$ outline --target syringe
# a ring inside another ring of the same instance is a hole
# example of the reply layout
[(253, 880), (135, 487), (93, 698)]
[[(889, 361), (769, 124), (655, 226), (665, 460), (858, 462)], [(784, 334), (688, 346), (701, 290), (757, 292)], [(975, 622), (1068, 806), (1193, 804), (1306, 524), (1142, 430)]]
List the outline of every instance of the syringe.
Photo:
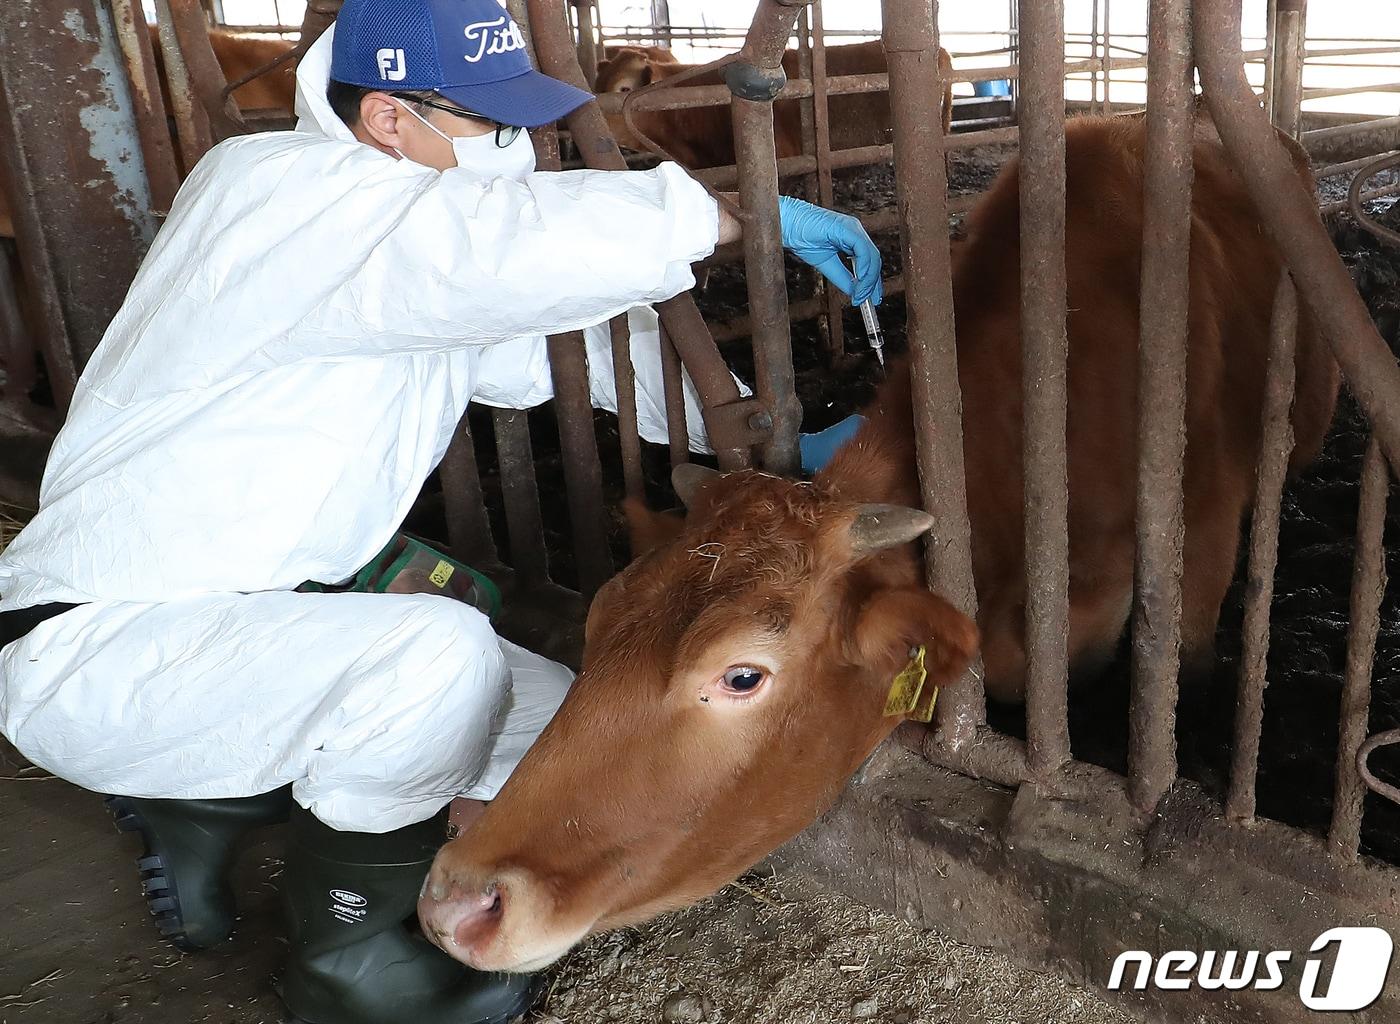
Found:
[[(882, 369), (886, 366), (883, 354), (884, 340), (883, 335), (873, 303), (868, 300), (860, 305), (860, 311), (869, 346), (873, 350)], [(853, 259), (852, 267), (854, 275), (855, 264)]]
[(882, 370), (885, 365), (883, 353), (884, 339), (874, 305), (868, 300), (860, 305), (860, 310), (869, 345), (876, 355)]

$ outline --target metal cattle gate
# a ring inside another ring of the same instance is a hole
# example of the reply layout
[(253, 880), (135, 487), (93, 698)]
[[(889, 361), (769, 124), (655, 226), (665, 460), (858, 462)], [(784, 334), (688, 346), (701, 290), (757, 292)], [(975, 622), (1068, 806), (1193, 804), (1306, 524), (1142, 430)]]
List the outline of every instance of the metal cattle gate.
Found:
[[(975, 614), (953, 313), (949, 217), (969, 202), (948, 200), (944, 152), (1016, 140), (1022, 162), (1022, 308), (1027, 615), (1026, 742), (991, 729), (977, 672), (945, 691), (935, 729), (905, 725), (830, 815), (776, 856), (915, 920), (1100, 985), (1123, 949), (1289, 949), (1301, 960), (1324, 927), (1367, 923), (1400, 933), (1400, 872), (1359, 856), (1364, 794), (1400, 795), (1368, 767), (1371, 751), (1400, 741), (1400, 729), (1367, 737), (1369, 699), (1385, 574), (1382, 536), (1391, 472), (1400, 457), (1400, 374), (1269, 124), (1299, 134), (1305, 0), (1272, 0), (1267, 51), (1242, 52), (1239, 0), (1152, 0), (1147, 58), (1149, 125), (1139, 378), (1138, 540), (1134, 605), (1129, 763), (1126, 777), (1073, 759), (1068, 726), (1064, 75), (1082, 72), (1106, 79), (1137, 58), (1112, 58), (1106, 22), (1088, 61), (1066, 63), (1063, 0), (1021, 0), (1014, 65), (995, 74), (1019, 80), (1018, 125), (942, 137), (929, 106), (941, 88), (936, 0), (883, 0), (884, 74), (827, 77), (821, 4), (761, 0), (741, 50), (725, 61), (726, 86), (658, 86), (588, 104), (567, 119), (567, 130), (587, 167), (625, 169), (604, 114), (731, 104), (738, 163), (698, 175), (714, 187), (739, 189), (758, 395), (741, 397), (715, 344), (738, 325), (712, 332), (687, 294), (659, 306), (672, 463), (688, 459), (681, 370), (694, 379), (720, 467), (795, 472), (799, 418), (789, 328), (794, 315), (826, 315), (830, 354), (842, 352), (840, 297), (829, 294), (788, 305), (776, 207), (781, 176), (804, 175), (815, 199), (832, 203), (834, 170), (894, 160), (897, 202), (868, 223), (900, 231), (905, 299), (922, 496), (943, 542), (928, 551), (929, 585)], [(251, 128), (211, 54), (205, 8), (196, 0), (158, 0), (159, 37), (172, 105), (166, 112), (136, 0), (18, 0), (0, 7), (0, 155), (27, 298), (22, 304), (0, 281), (0, 327), (11, 352), (22, 312), (42, 353), (59, 415), (186, 170), (216, 141)], [(1175, 743), (1181, 621), (1182, 499), (1193, 72), (1225, 145), (1289, 268), (1277, 291), (1267, 378), (1263, 449), (1250, 537), (1242, 667), (1228, 796), (1222, 809), (1178, 778)], [(1315, 316), (1373, 433), (1361, 493), (1332, 825), (1325, 840), (1255, 816), (1255, 797), (1280, 503), (1288, 454), (1294, 335), (1300, 302)], [(625, 316), (610, 324), (619, 413), (617, 449), (600, 448), (589, 396), (587, 358), (577, 334), (549, 339), (559, 440), (578, 589), (561, 588), (547, 558), (546, 516), (528, 413), (497, 409), (473, 422), (492, 434), (506, 541), (498, 551), (478, 442), (465, 419), (439, 471), (450, 545), (506, 583), (514, 637), (557, 657), (576, 656), (584, 601), (614, 572), (604, 462), (617, 460), (626, 496), (647, 496)], [(542, 71), (584, 87), (597, 61), (596, 15), (587, 0), (508, 0)], [(1349, 206), (1365, 224), (1366, 180), (1399, 162), (1400, 117), (1300, 133), (1325, 174), (1355, 173)], [(1230, 1008), (1242, 1020), (1293, 1020), (1305, 1013), (1293, 992), (1128, 991), (1120, 996), (1171, 1016)], [(831, 150), (830, 96), (888, 90), (894, 133), (887, 145)], [(803, 156), (776, 159), (773, 100), (803, 100)], [(0, 427), (41, 436), (55, 419), (9, 390), (0, 394)], [(302, 53), (335, 17), (337, 0), (312, 0), (302, 30)], [(553, 128), (534, 133), (541, 168), (560, 166), (560, 134)], [(1266, 112), (1244, 76), (1247, 59), (1267, 58)], [(788, 82), (779, 62), (796, 30), (804, 80)], [(1376, 1021), (1400, 1011), (1394, 985), (1372, 1009)], [(958, 82), (986, 76), (986, 69), (955, 72)]]

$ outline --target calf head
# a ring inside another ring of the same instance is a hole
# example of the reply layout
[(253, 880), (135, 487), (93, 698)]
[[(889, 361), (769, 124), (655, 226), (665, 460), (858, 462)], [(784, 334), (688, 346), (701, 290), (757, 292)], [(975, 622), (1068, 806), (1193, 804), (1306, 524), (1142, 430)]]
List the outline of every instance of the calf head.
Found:
[(653, 62), (645, 52), (637, 48), (622, 48), (606, 60), (599, 62), (595, 82), (595, 92), (600, 95), (611, 92), (626, 93), (651, 84), (655, 76)]
[(957, 679), (975, 652), (974, 623), (909, 577), (907, 545), (932, 525), (926, 513), (894, 506), (853, 504), (814, 484), (797, 483), (750, 471), (726, 475), (683, 466), (675, 480), (689, 511), (668, 528), (655, 516), (632, 524), (661, 542), (600, 590), (589, 611), (583, 668), (559, 711), (476, 825), (440, 850), (419, 904), (424, 930), (452, 956), (480, 969), (532, 970), (553, 961), (589, 933), (640, 921), (711, 894), (817, 818), (834, 800), (852, 773), (902, 719), (885, 713), (892, 682), (921, 646), (930, 687)]

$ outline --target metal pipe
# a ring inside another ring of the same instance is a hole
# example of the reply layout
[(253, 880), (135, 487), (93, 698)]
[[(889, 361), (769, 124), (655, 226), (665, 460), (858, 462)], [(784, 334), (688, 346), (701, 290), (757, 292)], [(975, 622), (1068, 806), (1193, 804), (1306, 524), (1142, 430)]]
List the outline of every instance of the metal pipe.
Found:
[(690, 459), (687, 417), (683, 384), (684, 379), (682, 362), (664, 326), (660, 333), (660, 344), (663, 381), (663, 393), (666, 411), (670, 460), (673, 467), (687, 463)]
[[(829, 209), (835, 206), (832, 157), (824, 16), (820, 0), (814, 0), (812, 7), (812, 79), (815, 126), (816, 190), (819, 204)], [(825, 303), (825, 336), (829, 362), (834, 365), (844, 359), (844, 296), (818, 275), (817, 282), (818, 293)]]
[(1025, 641), (1028, 756), (1036, 779), (1050, 783), (1070, 756), (1067, 713), (1068, 651), (1068, 496), (1066, 444), (1067, 370), (1065, 227), (1066, 186), (1063, 65), (1063, 0), (1021, 0), (1022, 77), (1020, 199), (1020, 271), (1023, 422), (1024, 526), (1026, 561)]
[(443, 492), (444, 508), (449, 544), (458, 558), (478, 566), (499, 564), (499, 557), (485, 504), (469, 417), (465, 413), (438, 468)]
[(642, 500), (645, 495), (645, 488), (635, 386), (635, 373), (631, 355), (631, 341), (627, 315), (621, 315), (610, 320), (611, 347), (618, 413), (619, 440), (624, 480), (624, 492), (626, 496)]
[[(883, 0), (883, 40), (889, 66), (891, 117), (895, 130), (895, 182), (901, 221), (909, 354), (917, 461), (923, 507), (936, 518), (935, 542), (926, 545), (926, 569), (929, 586), (975, 619), (977, 606), (973, 572), (963, 453), (962, 402), (958, 378), (946, 195), (947, 185), (940, 125), (930, 112), (931, 98), (939, 95), (937, 0)], [(979, 661), (961, 680), (945, 690), (940, 699), (933, 747), (949, 756), (972, 745), (987, 716)]]
[[(721, 467), (729, 470), (749, 466), (752, 458), (747, 443), (737, 439), (738, 429), (714, 409), (742, 402), (737, 387), (690, 295), (680, 295), (656, 306), (661, 318), (702, 397), (706, 426)], [(561, 0), (528, 0), (530, 32), (542, 71), (582, 89), (586, 87), (562, 13)], [(628, 168), (607, 128), (606, 121), (596, 102), (584, 104), (565, 120), (587, 167), (609, 170), (624, 170)], [(517, 8), (525, 6), (527, 0), (513, 0)]]
[(595, 31), (595, 0), (569, 0), (576, 14), (578, 46), (577, 51), (581, 70), (591, 92), (597, 78), (598, 60), (597, 42)]
[(142, 160), (136, 110), (110, 8), (95, 0), (55, 5), (44, 0), (13, 0), (0, 6), (0, 161), (35, 319), (35, 329), (58, 409), (66, 412), (78, 376), (117, 311), (156, 230), (149, 183)]
[(1236, 821), (1250, 821), (1254, 817), (1259, 748), (1262, 729), (1274, 577), (1277, 560), (1280, 505), (1294, 439), (1290, 414), (1294, 395), (1297, 322), (1297, 296), (1285, 270), (1281, 274), (1273, 309), (1265, 385), (1260, 457), (1251, 527), (1240, 674), (1235, 721), (1231, 782), (1225, 806), (1227, 817)]
[(1382, 448), (1393, 465), (1400, 461), (1400, 368), (1375, 326), (1317, 213), (1316, 201), (1299, 180), (1287, 153), (1276, 139), (1244, 75), (1239, 46), (1240, 0), (1194, 0), (1196, 56), (1208, 105), (1228, 154), (1250, 191), (1264, 225), (1284, 255), (1304, 305), (1317, 321), (1345, 376), (1348, 385), (1378, 435)]
[(733, 94), (732, 111), (739, 195), (746, 218), (743, 235), (746, 287), (754, 328), (752, 337), (757, 392), (773, 423), (771, 438), (760, 448), (763, 467), (784, 476), (795, 476), (800, 470), (798, 439), (802, 410), (796, 395), (784, 260), (778, 204), (778, 181), (773, 98), (784, 79), (781, 61), (796, 20), (797, 6), (785, 6), (774, 0), (761, 0), (749, 35), (736, 63), (725, 69), (726, 80)]
[(1303, 73), (1306, 57), (1306, 0), (1278, 0), (1275, 9), (1273, 76), (1270, 111), (1273, 123), (1287, 134), (1297, 137), (1300, 129)]
[(1110, 20), (1111, 0), (1102, 0), (1103, 6), (1103, 37), (1104, 55), (1108, 62), (1105, 68), (1102, 113), (1106, 116), (1113, 116), (1113, 104), (1111, 99), (1112, 61), (1112, 49)]
[(1333, 161), (1397, 149), (1400, 149), (1400, 116), (1362, 121), (1304, 132), (1301, 140), (1310, 157), (1316, 162)]
[(1387, 583), (1384, 542), (1385, 517), (1390, 485), (1389, 469), (1374, 439), (1368, 446), (1361, 477), (1355, 557), (1350, 602), (1350, 624), (1339, 724), (1338, 754), (1332, 819), (1328, 839), (1328, 851), (1338, 859), (1353, 863), (1358, 857), (1364, 798), (1367, 787), (1360, 773), (1360, 754), (1369, 726), (1369, 711), (1376, 641), (1379, 631), (1381, 606)]
[(548, 581), (548, 559), (528, 422), (528, 412), (493, 408), (492, 413), (497, 448), (499, 480), (505, 511), (512, 568), (526, 587)]
[(1175, 725), (1182, 613), (1183, 473), (1185, 450), (1186, 368), (1189, 315), (1189, 250), (1193, 164), (1193, 103), (1191, 75), (1190, 9), (1188, 0), (1152, 0), (1149, 17), (1149, 92), (1145, 174), (1139, 370), (1137, 386), (1138, 442), (1137, 535), (1132, 633), (1133, 673), (1129, 757), (1131, 799), (1140, 810), (1151, 810), (1176, 778)]
[[(750, 316), (745, 315), (711, 325), (716, 342), (723, 343), (750, 337), (752, 328)], [(793, 303), (789, 306), (789, 318), (791, 323), (799, 323), (829, 314), (825, 297), (819, 295)], [(885, 296), (887, 300), (904, 294), (903, 275), (888, 279), (884, 283)], [(842, 316), (848, 307), (843, 301), (836, 313)]]
[(167, 125), (167, 118), (151, 38), (141, 4), (133, 0), (110, 0), (116, 34), (128, 72), (142, 154), (150, 187), (153, 212), (163, 215), (169, 211), (180, 184), (172, 140)]

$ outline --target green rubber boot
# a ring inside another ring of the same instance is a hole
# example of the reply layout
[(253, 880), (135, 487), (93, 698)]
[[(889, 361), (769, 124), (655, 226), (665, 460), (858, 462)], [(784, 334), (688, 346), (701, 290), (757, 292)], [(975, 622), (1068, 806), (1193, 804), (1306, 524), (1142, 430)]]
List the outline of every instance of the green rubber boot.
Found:
[(416, 901), (433, 858), (445, 839), (442, 816), (385, 834), (339, 832), (321, 823), (308, 810), (293, 808), (287, 856), (282, 883), (292, 947), (280, 994), (294, 1018), (307, 1024), (505, 1024), (529, 1011), (539, 992), (539, 976), (477, 972), (457, 962), (423, 938), (416, 925)]
[(253, 829), (286, 821), (292, 802), (289, 786), (255, 797), (205, 800), (152, 799), (112, 796), (104, 800), (120, 831), (139, 833), (146, 847), (137, 861), (147, 906), (162, 936), (182, 951), (209, 949), (228, 938), (235, 922), (235, 907), (229, 878), (240, 840)]

